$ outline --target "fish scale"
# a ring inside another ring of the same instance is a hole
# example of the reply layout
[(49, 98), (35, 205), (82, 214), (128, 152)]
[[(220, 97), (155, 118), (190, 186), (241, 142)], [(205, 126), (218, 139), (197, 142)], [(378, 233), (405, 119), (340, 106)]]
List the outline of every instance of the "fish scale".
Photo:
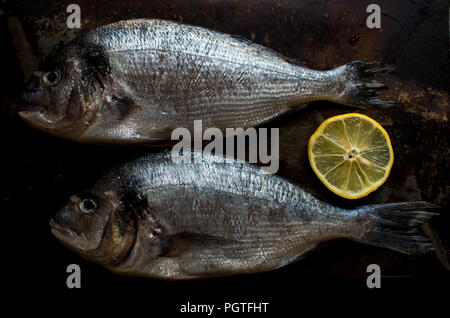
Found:
[(265, 47), (228, 35), (198, 27), (160, 20), (137, 19), (118, 22), (91, 30), (67, 44), (43, 72), (44, 76), (50, 72), (61, 75), (59, 82), (49, 88), (44, 85), (45, 81), (34, 78), (27, 87), (23, 97), (23, 105), (19, 110), (20, 116), (31, 125), (55, 135), (86, 143), (156, 144), (162, 140), (170, 140), (172, 131), (181, 126), (193, 131), (193, 120), (203, 120), (203, 128), (216, 127), (224, 131), (228, 128), (239, 127), (246, 128), (260, 125), (304, 104), (323, 99), (363, 108), (384, 108), (392, 105), (378, 98), (376, 90), (384, 86), (373, 81), (374, 77), (388, 72), (393, 69), (379, 63), (366, 63), (357, 61), (326, 71), (313, 70), (299, 65)]

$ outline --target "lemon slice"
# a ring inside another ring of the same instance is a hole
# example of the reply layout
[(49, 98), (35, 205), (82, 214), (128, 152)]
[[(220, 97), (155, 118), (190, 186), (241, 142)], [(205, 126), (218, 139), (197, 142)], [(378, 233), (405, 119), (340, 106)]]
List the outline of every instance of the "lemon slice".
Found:
[(324, 121), (310, 138), (308, 146), (308, 153), (310, 164), (315, 173), (328, 189), (338, 195), (348, 199), (357, 199), (365, 196), (379, 188), (388, 178), (394, 159), (393, 149), (388, 134), (379, 123), (367, 116), (356, 113), (351, 113), (333, 117)]

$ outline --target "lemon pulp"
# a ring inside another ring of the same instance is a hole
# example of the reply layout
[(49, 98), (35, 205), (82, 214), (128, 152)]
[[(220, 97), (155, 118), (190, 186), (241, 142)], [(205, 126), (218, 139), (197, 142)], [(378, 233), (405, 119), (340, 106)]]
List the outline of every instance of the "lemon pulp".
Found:
[(363, 197), (374, 191), (384, 183), (389, 175), (393, 163), (394, 157), (391, 143), (388, 135), (381, 125), (369, 117), (358, 113), (351, 113), (330, 118), (324, 121), (310, 138), (308, 146), (308, 154), (310, 163), (313, 170), (326, 187), (336, 194), (349, 199), (355, 199)]

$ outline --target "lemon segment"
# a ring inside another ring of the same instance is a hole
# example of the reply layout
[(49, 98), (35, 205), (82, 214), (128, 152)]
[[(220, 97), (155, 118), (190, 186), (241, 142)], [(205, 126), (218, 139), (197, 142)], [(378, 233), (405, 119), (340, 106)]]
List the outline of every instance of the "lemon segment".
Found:
[(350, 199), (355, 199), (363, 197), (374, 191), (384, 183), (389, 175), (394, 159), (393, 149), (388, 135), (382, 126), (368, 116), (356, 113), (334, 116), (324, 121), (310, 138), (308, 146), (308, 153), (310, 164), (315, 173), (328, 189), (340, 196)]

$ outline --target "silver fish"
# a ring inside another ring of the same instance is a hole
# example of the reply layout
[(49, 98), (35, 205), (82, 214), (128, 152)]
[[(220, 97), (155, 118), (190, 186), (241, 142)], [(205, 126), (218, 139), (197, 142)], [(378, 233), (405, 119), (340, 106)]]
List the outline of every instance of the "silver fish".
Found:
[(438, 207), (432, 203), (422, 202), (411, 202), (367, 205), (352, 209), (343, 209), (319, 200), (299, 186), (278, 176), (264, 174), (258, 167), (239, 161), (231, 163), (221, 162), (219, 157), (192, 153), (199, 162), (185, 163), (174, 163), (169, 152), (155, 155), (149, 155), (111, 170), (101, 178), (88, 190), (72, 196), (66, 206), (61, 209), (50, 222), (53, 234), (64, 244), (89, 260), (103, 265), (115, 273), (164, 279), (190, 279), (269, 271), (294, 262), (323, 242), (339, 238), (344, 238), (367, 244), (380, 246), (410, 254), (421, 254), (431, 252), (433, 247), (420, 228), (421, 224), (438, 214)]
[(143, 19), (118, 22), (91, 30), (67, 44), (55, 59), (49, 60), (30, 82), (25, 90), (19, 112), (20, 116), (31, 125), (55, 135), (86, 143), (142, 143), (151, 144), (163, 140), (170, 140), (172, 131), (180, 126), (193, 130), (193, 120), (202, 120), (204, 129), (215, 127), (223, 130), (228, 127), (251, 127), (259, 125), (315, 100), (329, 100), (339, 103), (364, 108), (384, 108), (392, 104), (379, 98), (377, 90), (385, 86), (374, 80), (374, 76), (391, 71), (391, 67), (378, 63), (367, 63), (355, 61), (328, 71), (316, 71), (296, 64), (269, 49), (242, 39), (198, 27), (160, 20), (147, 20)]

